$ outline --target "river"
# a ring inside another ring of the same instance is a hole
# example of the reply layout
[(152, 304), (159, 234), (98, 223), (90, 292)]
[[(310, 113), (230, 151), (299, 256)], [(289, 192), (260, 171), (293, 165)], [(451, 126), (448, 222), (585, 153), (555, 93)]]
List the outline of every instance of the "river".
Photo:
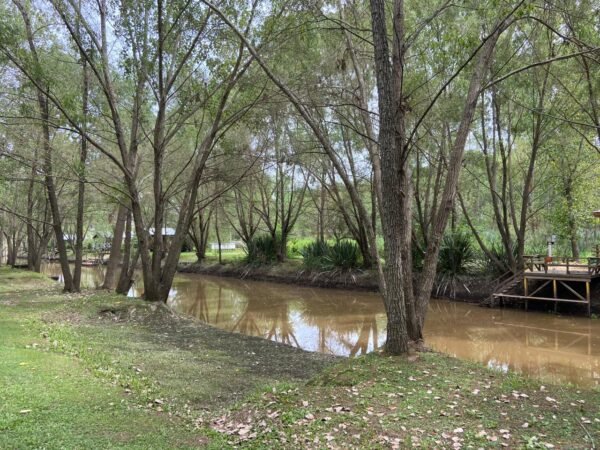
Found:
[[(383, 344), (385, 337), (386, 318), (382, 302), (378, 294), (348, 290), (323, 289), (191, 274), (177, 274), (168, 303), (173, 309), (225, 330), (256, 336), (291, 345), (307, 350), (346, 356), (356, 356), (369, 352)], [(569, 382), (582, 387), (597, 386), (600, 382), (600, 321), (577, 316), (563, 316), (512, 309), (489, 309), (470, 304), (432, 299), (426, 322), (425, 332), (426, 344), (436, 350), (465, 360), (476, 361), (503, 372), (514, 371), (538, 378), (546, 382)], [(97, 287), (102, 283), (103, 268), (84, 268), (82, 284), (89, 288)], [(43, 269), (49, 275), (59, 275), (59, 265), (50, 264)], [(134, 286), (129, 295), (139, 295)]]

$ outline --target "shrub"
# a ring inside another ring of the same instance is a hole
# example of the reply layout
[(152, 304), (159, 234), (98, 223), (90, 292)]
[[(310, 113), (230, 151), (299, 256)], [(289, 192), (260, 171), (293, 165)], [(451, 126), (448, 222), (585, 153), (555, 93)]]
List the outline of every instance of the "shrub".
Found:
[(475, 258), (475, 254), (470, 235), (464, 231), (456, 231), (445, 236), (441, 245), (438, 262), (437, 289), (437, 294), (445, 295), (447, 292), (453, 299), (456, 295), (456, 288), (461, 284), (468, 290), (462, 279), (464, 275), (468, 274), (469, 269)]
[(311, 242), (299, 251), (303, 258), (303, 264), (306, 268), (311, 269), (324, 269), (326, 264), (325, 259), (329, 249), (327, 243), (319, 240)]
[(360, 252), (358, 246), (355, 242), (347, 240), (339, 241), (332, 245), (317, 240), (310, 243), (302, 249), (303, 263), (304, 267), (311, 269), (331, 270), (336, 269), (348, 270), (358, 268), (360, 264)]
[(313, 242), (312, 240), (305, 238), (294, 238), (290, 240), (289, 239), (287, 247), (287, 252), (288, 256), (292, 258), (302, 256), (305, 247)]
[(246, 261), (251, 264), (269, 264), (273, 262), (277, 259), (277, 242), (269, 233), (252, 238), (248, 243), (246, 249), (247, 256), (246, 257)]
[(329, 247), (324, 259), (330, 268), (342, 269), (347, 270), (359, 267), (360, 261), (360, 252), (357, 244), (352, 241), (339, 241)]

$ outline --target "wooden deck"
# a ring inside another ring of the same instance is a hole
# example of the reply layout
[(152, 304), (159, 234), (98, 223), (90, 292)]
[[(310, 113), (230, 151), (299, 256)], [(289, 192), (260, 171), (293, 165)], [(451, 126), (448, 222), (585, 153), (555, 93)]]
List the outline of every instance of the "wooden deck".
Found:
[(557, 309), (559, 303), (573, 303), (586, 305), (587, 314), (591, 316), (591, 284), (600, 279), (600, 257), (579, 258), (557, 257), (551, 259), (538, 255), (524, 257), (524, 270), (515, 275), (496, 290), (492, 297), (501, 302), (508, 300), (515, 300), (524, 301), (526, 310), (530, 301), (539, 301), (554, 302), (554, 308)]

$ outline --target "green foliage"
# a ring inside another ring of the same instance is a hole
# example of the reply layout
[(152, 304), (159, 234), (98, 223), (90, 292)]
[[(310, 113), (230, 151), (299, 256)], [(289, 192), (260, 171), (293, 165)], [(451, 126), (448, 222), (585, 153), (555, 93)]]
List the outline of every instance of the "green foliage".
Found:
[[(487, 247), (492, 257), (485, 256), (483, 266), (484, 272), (489, 274), (495, 277), (504, 274), (510, 267), (510, 254), (507, 252), (505, 247), (500, 240), (495, 240)], [(517, 257), (517, 246), (513, 245), (511, 249), (513, 259)], [(501, 262), (505, 268), (501, 269), (494, 261), (494, 259)]]
[(303, 250), (309, 245), (313, 243), (312, 239), (306, 238), (296, 238), (289, 240), (287, 246), (287, 250), (288, 256), (293, 258), (303, 256)]
[(347, 270), (358, 268), (360, 263), (360, 252), (357, 244), (352, 241), (345, 240), (337, 242), (333, 245), (329, 247), (325, 259), (331, 268), (337, 268)]
[(348, 240), (342, 240), (335, 242), (332, 246), (324, 242), (317, 240), (307, 245), (302, 251), (303, 261), (304, 268), (313, 269), (331, 270), (336, 269), (349, 270), (358, 268), (360, 264), (360, 250), (355, 242)]
[(248, 242), (246, 252), (247, 252), (246, 261), (251, 264), (270, 264), (277, 260), (277, 252), (278, 240), (273, 238), (270, 234), (265, 234), (253, 238)]
[(319, 240), (315, 240), (304, 247), (300, 252), (303, 258), (303, 264), (305, 268), (310, 269), (323, 269), (325, 266), (325, 258), (328, 252), (329, 248), (327, 243)]
[(446, 235), (443, 240), (439, 255), (438, 272), (446, 274), (459, 275), (466, 274), (468, 264), (473, 262), (475, 254), (470, 234), (462, 230), (459, 230)]
[(445, 295), (447, 292), (453, 299), (456, 295), (456, 290), (459, 285), (464, 284), (462, 277), (468, 273), (471, 266), (475, 259), (475, 253), (470, 234), (463, 230), (459, 230), (446, 235), (443, 240), (439, 255), (438, 266), (437, 289), (438, 295)]

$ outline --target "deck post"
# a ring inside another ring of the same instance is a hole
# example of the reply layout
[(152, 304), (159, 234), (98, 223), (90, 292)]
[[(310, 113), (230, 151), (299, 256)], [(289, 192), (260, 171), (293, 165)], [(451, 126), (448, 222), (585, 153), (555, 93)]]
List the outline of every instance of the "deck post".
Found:
[(588, 317), (591, 317), (591, 291), (590, 286), (591, 282), (587, 281), (589, 282), (586, 282), (586, 297), (588, 304), (587, 306), (588, 310)]
[[(553, 296), (555, 299), (558, 298), (557, 295), (557, 281), (554, 279), (552, 283), (553, 285)], [(557, 310), (558, 302), (556, 301), (554, 303), (554, 311), (556, 314)]]
[[(524, 292), (526, 298), (528, 296), (528, 282), (527, 277), (524, 277)], [(526, 312), (528, 309), (528, 303), (527, 299), (525, 299), (525, 306)]]

